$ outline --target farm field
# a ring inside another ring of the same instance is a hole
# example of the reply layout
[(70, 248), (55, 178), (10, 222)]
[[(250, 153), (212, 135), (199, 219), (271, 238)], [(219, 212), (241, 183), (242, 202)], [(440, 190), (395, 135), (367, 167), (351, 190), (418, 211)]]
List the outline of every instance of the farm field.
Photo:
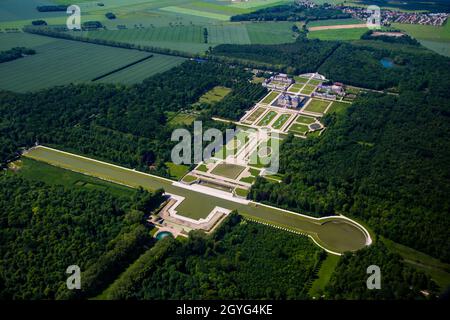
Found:
[(39, 147), (28, 152), (25, 157), (48, 163), (62, 168), (89, 175), (106, 180), (135, 187), (141, 186), (151, 190), (162, 188), (167, 192), (179, 195), (186, 198), (177, 209), (180, 214), (196, 219), (206, 217), (215, 206), (236, 210), (240, 213), (250, 218), (285, 227), (289, 230), (304, 232), (312, 236), (316, 242), (330, 250), (340, 252), (359, 249), (365, 246), (366, 237), (359, 227), (347, 220), (337, 217), (330, 217), (320, 220), (255, 203), (247, 205), (223, 199), (175, 186), (169, 180), (108, 164), (47, 148)]
[(325, 41), (329, 41), (340, 40), (345, 41), (356, 40), (360, 39), (363, 34), (367, 32), (367, 28), (355, 28), (351, 29), (338, 29), (322, 30), (312, 31), (308, 32), (308, 39), (317, 39)]
[[(18, 36), (17, 41), (24, 39), (24, 43), (16, 42), (15, 46), (26, 45), (36, 51), (35, 55), (0, 64), (0, 72), (3, 76), (0, 80), (0, 89), (22, 92), (38, 90), (58, 85), (73, 83), (89, 82), (96, 77), (102, 75), (148, 56), (152, 54), (147, 52), (103, 46), (60, 39), (55, 39), (34, 35)], [(151, 58), (131, 67), (103, 78), (101, 82), (117, 82), (132, 83), (138, 82), (151, 75), (165, 70), (185, 60), (177, 57), (167, 57), (163, 55), (155, 55)], [(8, 35), (6, 39), (10, 47), (14, 46), (14, 40)], [(0, 34), (0, 39), (4, 36)]]
[(330, 101), (320, 100), (316, 99), (312, 99), (310, 103), (308, 104), (304, 110), (307, 111), (318, 113), (324, 113), (327, 108), (330, 104)]
[(141, 82), (147, 78), (156, 74), (164, 72), (183, 63), (186, 59), (184, 58), (173, 56), (157, 54), (153, 53), (151, 58), (142, 62), (136, 64), (118, 72), (116, 72), (108, 76), (97, 81), (97, 82), (108, 83), (114, 83), (133, 84)]
[(332, 19), (322, 20), (312, 21), (308, 22), (307, 27), (329, 26), (348, 25), (365, 23), (366, 22), (357, 19), (349, 18), (347, 19)]
[(450, 24), (448, 21), (445, 25), (441, 27), (425, 25), (416, 25), (393, 23), (393, 27), (397, 28), (405, 32), (409, 35), (417, 39), (421, 44), (429, 49), (446, 56), (450, 56)]

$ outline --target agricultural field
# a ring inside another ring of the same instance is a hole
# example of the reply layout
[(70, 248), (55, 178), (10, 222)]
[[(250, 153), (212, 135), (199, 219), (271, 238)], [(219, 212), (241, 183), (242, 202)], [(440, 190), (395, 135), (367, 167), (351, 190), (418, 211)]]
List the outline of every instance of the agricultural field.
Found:
[(278, 130), (290, 119), (291, 115), (292, 114), (282, 114), (274, 121), (271, 127)]
[(397, 28), (403, 31), (412, 37), (416, 39), (424, 46), (438, 53), (446, 56), (450, 56), (450, 24), (447, 20), (447, 22), (443, 27), (424, 25), (418, 25), (406, 24), (392, 23), (393, 27)]
[(361, 38), (361, 36), (369, 29), (365, 28), (353, 28), (349, 29), (336, 29), (320, 30), (312, 31), (308, 32), (308, 39), (317, 39), (325, 41), (334, 41), (338, 40), (345, 41), (357, 40)]
[(274, 111), (271, 110), (262, 118), (258, 124), (258, 126), (263, 127), (268, 126), (271, 122), (277, 115), (278, 113)]
[[(35, 55), (0, 64), (0, 72), (3, 76), (0, 80), (0, 89), (22, 92), (38, 90), (62, 84), (89, 82), (95, 78), (151, 55), (150, 53), (133, 50), (103, 46), (60, 39), (54, 39), (36, 35), (20, 35), (15, 42), (9, 34), (4, 37), (9, 48), (20, 45), (29, 47), (36, 51)], [(155, 56), (135, 65), (103, 78), (101, 82), (122, 82), (122, 76), (124, 83), (136, 83), (158, 72), (163, 71), (184, 61), (182, 58), (160, 55)], [(0, 40), (4, 35), (0, 33)], [(26, 41), (20, 43), (22, 39)], [(0, 41), (4, 47), (4, 42)]]
[(349, 18), (347, 19), (334, 19), (320, 20), (312, 21), (308, 22), (307, 27), (329, 26), (348, 25), (365, 23), (366, 22), (357, 19)]
[(304, 110), (316, 113), (324, 113), (330, 104), (330, 101), (320, 100), (316, 99), (312, 99), (308, 105), (306, 106)]
[(136, 64), (118, 72), (116, 72), (97, 81), (99, 82), (106, 83), (112, 83), (133, 84), (141, 82), (147, 78), (156, 74), (164, 72), (173, 68), (187, 60), (184, 58), (174, 56), (164, 55), (153, 53), (151, 58), (142, 62)]

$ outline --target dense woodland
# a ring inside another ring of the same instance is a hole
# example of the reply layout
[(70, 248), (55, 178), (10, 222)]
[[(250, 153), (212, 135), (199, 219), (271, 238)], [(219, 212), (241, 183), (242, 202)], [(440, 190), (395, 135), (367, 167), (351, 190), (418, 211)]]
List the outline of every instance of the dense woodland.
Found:
[(34, 182), (15, 176), (7, 176), (3, 174), (0, 177), (0, 233), (0, 254), (1, 258), (0, 269), (0, 299), (54, 299), (60, 287), (65, 287), (66, 268), (71, 265), (78, 265), (83, 271), (88, 269), (85, 285), (95, 293), (109, 277), (114, 277), (145, 248), (144, 244), (150, 240), (142, 224), (144, 213), (159, 205), (162, 199), (160, 193), (152, 195), (140, 190), (134, 198), (113, 197), (108, 193), (93, 190), (67, 189), (61, 186), (49, 186), (39, 182)]
[(23, 57), (27, 55), (33, 55), (37, 52), (35, 50), (26, 48), (24, 47), (16, 47), (9, 50), (3, 51), (0, 52), (0, 63), (2, 63), (12, 61)]
[(351, 18), (350, 14), (343, 13), (342, 10), (336, 9), (326, 5), (318, 6), (320, 7), (310, 8), (294, 4), (288, 4), (286, 5), (282, 5), (261, 9), (254, 12), (238, 15), (231, 17), (231, 21), (303, 21), (329, 19), (336, 19)]
[(277, 70), (292, 74), (298, 74), (308, 72), (316, 72), (320, 66), (334, 51), (340, 45), (335, 42), (322, 42), (318, 40), (308, 40), (300, 36), (295, 43), (278, 45), (219, 45), (212, 50), (212, 59), (218, 58), (222, 61), (237, 64), (241, 64), (258, 68), (270, 70)]
[(200, 233), (193, 233), (187, 241), (177, 242), (170, 239), (165, 239), (143, 255), (107, 289), (103, 297), (111, 299), (270, 299), (305, 299), (311, 282), (314, 278), (318, 267), (325, 255), (322, 251), (306, 238), (269, 227), (242, 220), (240, 216), (232, 214), (211, 237)]
[[(404, 264), (401, 257), (389, 251), (381, 241), (380, 241), (368, 248), (363, 249), (354, 254), (345, 254), (340, 260), (325, 290), (324, 294), (327, 299), (366, 300), (392, 300), (423, 299), (432, 298), (436, 290), (435, 284), (424, 274)], [(367, 290), (367, 281), (368, 277), (367, 268), (372, 265), (380, 266), (381, 278), (381, 290)], [(425, 294), (420, 291), (428, 292)]]

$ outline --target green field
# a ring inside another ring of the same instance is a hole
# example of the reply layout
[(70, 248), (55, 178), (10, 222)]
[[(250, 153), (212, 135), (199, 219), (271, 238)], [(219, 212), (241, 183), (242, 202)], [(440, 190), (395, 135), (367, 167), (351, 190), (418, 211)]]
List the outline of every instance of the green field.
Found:
[(320, 100), (316, 99), (312, 99), (308, 105), (306, 106), (305, 111), (308, 111), (318, 113), (324, 113), (327, 108), (330, 104), (330, 101)]
[(231, 179), (235, 179), (242, 173), (245, 168), (245, 167), (233, 164), (223, 163), (219, 163), (210, 173), (220, 176)]
[(335, 101), (335, 102), (332, 103), (327, 113), (335, 113), (340, 114), (344, 112), (352, 104), (348, 103), (347, 103)]
[(279, 93), (275, 91), (271, 91), (261, 102), (261, 103), (266, 104), (270, 104), (279, 94)]
[(325, 41), (334, 41), (339, 40), (344, 41), (355, 40), (360, 39), (363, 34), (369, 30), (366, 28), (355, 28), (351, 29), (338, 29), (320, 30), (312, 31), (308, 32), (308, 39), (317, 39)]
[(65, 170), (42, 162), (27, 158), (23, 158), (18, 162), (16, 163), (20, 169), (16, 171), (8, 171), (8, 174), (14, 174), (24, 178), (36, 181), (41, 181), (50, 185), (61, 185), (68, 188), (93, 189), (101, 191), (106, 191), (117, 196), (125, 196), (130, 197), (134, 195), (135, 191), (133, 189), (114, 183), (113, 183), (71, 171)]
[(316, 299), (320, 298), (323, 294), (325, 287), (328, 283), (339, 261), (340, 257), (335, 255), (328, 254), (326, 258), (322, 263), (317, 275), (318, 278), (313, 282), (311, 287), (309, 291), (309, 295)]
[(268, 126), (271, 121), (276, 117), (278, 113), (274, 111), (271, 110), (262, 118), (258, 124), (258, 126), (265, 127), (263, 126)]
[(296, 119), (295, 121), (299, 123), (308, 124), (308, 125), (313, 123), (315, 122), (315, 118), (305, 116), (301, 115), (299, 115)]
[(245, 121), (248, 122), (252, 123), (266, 111), (266, 109), (264, 108), (258, 107), (257, 109), (253, 111), (254, 112), (247, 117)]
[(227, 95), (232, 91), (230, 88), (223, 87), (221, 86), (217, 86), (212, 89), (200, 97), (198, 103), (214, 104), (220, 101)]
[(312, 93), (315, 89), (316, 87), (315, 85), (311, 85), (307, 84), (308, 85), (305, 85), (301, 92), (301, 94), (308, 95)]
[(291, 126), (288, 130), (288, 132), (296, 134), (304, 135), (309, 131), (309, 127), (306, 125), (301, 124), (297, 123), (295, 123), (291, 125)]
[(320, 20), (312, 21), (308, 22), (307, 27), (327, 26), (342, 25), (361, 24), (366, 22), (357, 19), (349, 18), (347, 19), (334, 19)]
[(443, 55), (450, 56), (450, 24), (447, 20), (447, 22), (443, 27), (424, 25), (392, 23), (393, 27), (397, 28), (405, 32), (409, 35), (415, 38), (424, 46), (434, 51)]
[(187, 113), (175, 112), (167, 112), (168, 124), (175, 127), (182, 125), (189, 125), (193, 123), (195, 121), (196, 117), (195, 115)]
[[(4, 47), (6, 42), (9, 47), (26, 45), (36, 51), (35, 55), (0, 64), (0, 72), (2, 76), (0, 80), (0, 89), (22, 92), (37, 90), (63, 84), (88, 82), (97, 77), (151, 55), (147, 52), (103, 46), (92, 44), (59, 39), (54, 39), (36, 35), (19, 35), (15, 41), (8, 33), (5, 37), (5, 42), (0, 42)], [(138, 82), (158, 72), (164, 71), (184, 61), (182, 58), (160, 55), (155, 55), (149, 59), (101, 79), (102, 82), (116, 82), (133, 83)], [(4, 35), (0, 33), (0, 40)]]
[(279, 129), (290, 119), (291, 115), (292, 114), (282, 114), (273, 122), (272, 127), (274, 129)]
[(180, 180), (189, 170), (189, 166), (183, 165), (179, 165), (171, 162), (167, 162), (165, 163), (169, 170), (169, 173), (171, 177), (177, 180)]
[(348, 221), (338, 217), (330, 217), (319, 220), (310, 217), (298, 215), (288, 212), (254, 203), (246, 205), (219, 198), (172, 185), (172, 181), (116, 166), (46, 148), (40, 147), (28, 152), (25, 157), (31, 158), (64, 168), (121, 184), (137, 187), (141, 186), (147, 189), (154, 190), (162, 188), (167, 192), (182, 196), (186, 198), (176, 210), (181, 214), (196, 219), (205, 217), (217, 206), (234, 210), (250, 218), (265, 221), (271, 224), (282, 226), (290, 230), (308, 233), (321, 245), (330, 250), (341, 252), (349, 250), (356, 250), (365, 246), (366, 237), (359, 227)]

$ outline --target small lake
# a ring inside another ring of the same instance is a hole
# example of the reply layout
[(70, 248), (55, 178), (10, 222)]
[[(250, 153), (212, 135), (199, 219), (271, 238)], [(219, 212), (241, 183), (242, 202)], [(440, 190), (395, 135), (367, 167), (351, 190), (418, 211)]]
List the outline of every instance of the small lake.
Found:
[(393, 61), (392, 60), (387, 58), (384, 58), (380, 60), (380, 62), (384, 68), (391, 68), (395, 65)]

